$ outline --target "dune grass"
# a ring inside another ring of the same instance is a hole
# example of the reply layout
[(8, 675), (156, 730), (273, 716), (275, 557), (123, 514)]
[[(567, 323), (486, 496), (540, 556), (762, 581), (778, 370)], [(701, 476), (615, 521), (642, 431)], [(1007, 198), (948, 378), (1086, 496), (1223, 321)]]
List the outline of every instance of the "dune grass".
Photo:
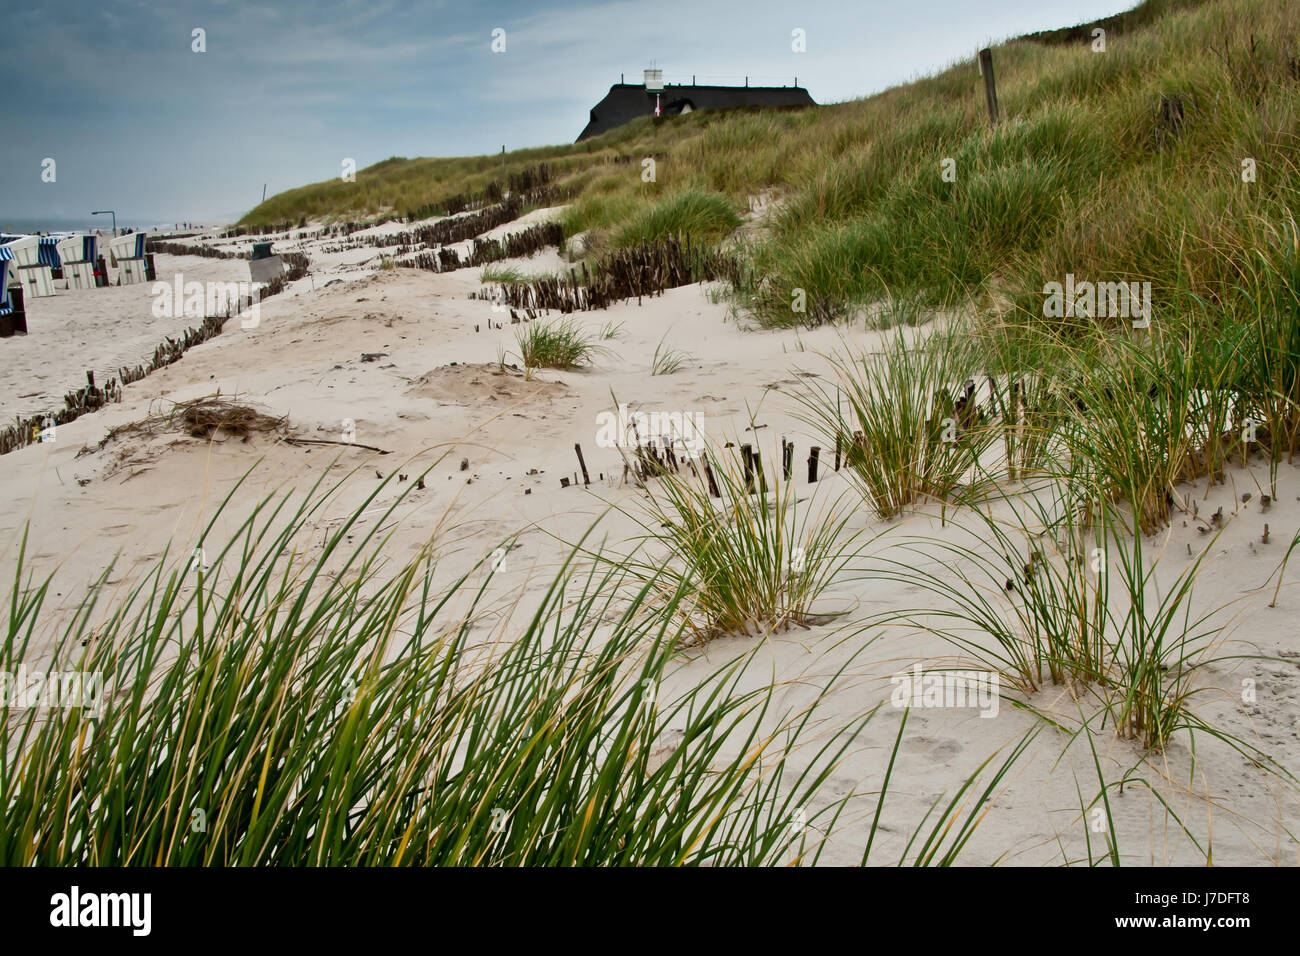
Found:
[[(1205, 733), (1221, 739), (1254, 762), (1293, 781), (1288, 771), (1258, 748), (1205, 722), (1191, 707), (1195, 695), (1215, 692), (1213, 682), (1199, 677), (1233, 657), (1223, 650), (1228, 608), (1194, 609), (1194, 590), (1210, 548), (1181, 569), (1173, 583), (1162, 588), (1155, 583), (1156, 561), (1142, 535), (1134, 536), (1078, 475), (1075, 480), (1047, 483), (1034, 494), (1000, 497), (1000, 508), (971, 508), (958, 523), (963, 536), (946, 542), (918, 537), (899, 545), (902, 555), (882, 558), (885, 577), (920, 589), (932, 599), (917, 608), (885, 612), (880, 621), (903, 621), (940, 636), (979, 662), (1011, 679), (1035, 710), (1035, 693), (1047, 685), (1067, 688), (1075, 700), (1095, 702), (1116, 734), (1158, 751), (1180, 732)], [(1088, 508), (1102, 511), (1101, 517), (1084, 518)]]
[(528, 282), (532, 277), (516, 267), (499, 264), (491, 264), (483, 268), (480, 273), (479, 279), (481, 283), (516, 284)]
[(1242, 270), (1238, 301), (1220, 311), (1216, 321), (1230, 341), (1219, 350), (1230, 358), (1234, 374), (1229, 384), (1242, 399), (1238, 407), (1237, 421), (1261, 426), (1251, 430), (1256, 440), (1268, 448), (1272, 462), (1280, 461), (1283, 453), (1292, 462), (1300, 445), (1300, 229), (1294, 216), (1290, 216), (1269, 233), (1264, 244), (1251, 255)]
[[(645, 593), (615, 609), (618, 576), (560, 568), (539, 607), (512, 640), (486, 647), (470, 637), (483, 593), (464, 577), (439, 594), (428, 548), (391, 570), (381, 568), (385, 540), (372, 529), (345, 555), (361, 509), (332, 533), (318, 559), (292, 553), (280, 560), (319, 503), (268, 499), (204, 572), (160, 564), (92, 630), (92, 606), (107, 590), (102, 578), (57, 641), (52, 656), (69, 668), (104, 674), (108, 690), (96, 720), (77, 709), (5, 711), (11, 730), (0, 774), (0, 859), (11, 865), (432, 865), (754, 864), (800, 857), (787, 825), (791, 806), (807, 806), (827, 767), (816, 758), (790, 780), (777, 760), (765, 780), (749, 773), (750, 761), (722, 756), (724, 743), (755, 755), (776, 750), (799, 719), (760, 739), (746, 718), (762, 696), (738, 690), (728, 671), (679, 697), (660, 690), (677, 640), (668, 615), (645, 614)], [(29, 652), (47, 617), (48, 586), (25, 587), (19, 560), (3, 657), (6, 667)], [(670, 724), (684, 735), (671, 753), (655, 749)], [(469, 597), (465, 610), (452, 611), (453, 598)]]
[(774, 633), (809, 619), (815, 601), (854, 558), (856, 534), (846, 530), (853, 510), (840, 500), (802, 508), (794, 480), (780, 477), (776, 456), (765, 466), (761, 453), (749, 468), (734, 450), (717, 448), (702, 452), (681, 471), (665, 470), (647, 485), (646, 511), (632, 513), (645, 529), (642, 549), (627, 562), (634, 576), (660, 591), (665, 600), (678, 593), (687, 596), (674, 605), (692, 639), (703, 643), (723, 635)]
[(824, 446), (841, 450), (846, 473), (879, 518), (893, 518), (919, 503), (952, 500), (972, 491), (973, 469), (996, 438), (996, 432), (980, 417), (975, 398), (973, 353), (962, 343), (959, 332), (947, 328), (909, 337), (901, 330), (894, 331), (881, 352), (848, 351), (829, 357), (836, 379), (833, 386), (812, 378), (798, 396), (800, 416), (823, 437)]
[(1062, 346), (1054, 337), (1033, 326), (1025, 329), (985, 320), (975, 331), (972, 344), (988, 382), (981, 382), (979, 392), (987, 388), (986, 419), (995, 425), (1000, 436), (1007, 481), (1014, 482), (1051, 471), (1064, 449), (1064, 435), (1076, 409), (1061, 386), (1061, 372), (1070, 367), (1061, 361)]
[(1046, 325), (1037, 316), (1015, 313), (1005, 322), (980, 321), (971, 338), (974, 361), (992, 378), (990, 412), (1002, 429), (1009, 478), (1059, 470), (1055, 464), (1065, 458), (1110, 500), (1127, 503), (1136, 530), (1149, 535), (1166, 526), (1174, 510), (1188, 510), (1190, 499), (1222, 482), (1228, 465), (1245, 466), (1262, 458), (1271, 472), (1269, 492), (1276, 498), (1277, 468), (1294, 457), (1300, 418), (1300, 256), (1293, 220), (1286, 220), (1268, 245), (1249, 256), (1232, 298), (1220, 305), (1201, 300), (1187, 285), (1174, 288), (1173, 298), (1185, 305), (1182, 311), (1160, 310), (1147, 327), (1113, 330), (1091, 321)]
[[(246, 217), (250, 223), (357, 214), (358, 209), (399, 208), (478, 189), (544, 160), (574, 198), (565, 216), (566, 234), (586, 231), (594, 249), (680, 232), (708, 242), (730, 232), (753, 197), (769, 192), (781, 199), (765, 227), (745, 249), (746, 266), (735, 304), (765, 323), (784, 324), (847, 315), (893, 295), (942, 309), (1009, 301), (1029, 312), (1040, 306), (1042, 285), (1070, 274), (1089, 280), (1151, 281), (1155, 297), (1180, 310), (1188, 293), (1217, 306), (1233, 300), (1259, 249), (1275, 262), (1274, 230), (1300, 203), (1300, 106), (1294, 94), (1294, 24), (1300, 17), (1300, 0), (1150, 0), (1107, 22), (1106, 52), (1094, 52), (1089, 26), (1006, 41), (993, 47), (1003, 122), (991, 129), (973, 59), (866, 99), (805, 110), (696, 111), (685, 116), (641, 119), (582, 143), (517, 151), (500, 156), (385, 161), (358, 173), (356, 183), (333, 181), (275, 196)], [(807, 297), (808, 311), (793, 318), (789, 305), (797, 288)], [(642, 161), (653, 158), (656, 176), (647, 182)]]
[(644, 241), (651, 242), (673, 236), (688, 236), (697, 240), (717, 240), (727, 235), (740, 224), (740, 218), (726, 198), (717, 194), (699, 191), (688, 191), (670, 195), (650, 206), (639, 211), (622, 222), (617, 233), (616, 246), (628, 246)]
[(670, 375), (680, 371), (683, 366), (692, 360), (693, 356), (684, 350), (667, 345), (665, 336), (656, 346), (651, 362), (650, 375)]
[(600, 335), (588, 331), (576, 320), (571, 318), (549, 321), (540, 321), (527, 324), (516, 332), (516, 341), (526, 369), (551, 368), (564, 370), (581, 368), (589, 365), (608, 350), (599, 344)]
[[(21, 550), (16, 557), (0, 669), (41, 660), (45, 669), (103, 675), (103, 689), (93, 709), (2, 704), (8, 735), (0, 759), (0, 861), (15, 866), (316, 865), (803, 865), (817, 862), (849, 798), (822, 792), (852, 740), (879, 710), (853, 716), (830, 732), (817, 713), (834, 679), (810, 706), (782, 712), (772, 687), (742, 688), (745, 654), (672, 692), (681, 638), (681, 601), (657, 585), (633, 585), (616, 563), (574, 564), (582, 539), (517, 626), (482, 627), (491, 557), (442, 587), (435, 583), (435, 542), (405, 560), (389, 561), (386, 524), (406, 496), (398, 495), (380, 521), (362, 522), (379, 489), (328, 534), (316, 558), (295, 547), (337, 490), (316, 485), (308, 493), (266, 497), (219, 551), (211, 531), (239, 488), (234, 488), (199, 539), (203, 560), (162, 558), (129, 590), (110, 593), (108, 568), (70, 616), (53, 614), (49, 580), (32, 581)], [(962, 852), (1007, 769), (1023, 751), (1023, 740), (980, 793), (977, 784), (989, 761), (968, 778), (945, 808), (941, 795), (914, 832), (904, 855), (919, 865), (947, 865)], [(861, 859), (869, 863), (889, 783), (880, 789)]]

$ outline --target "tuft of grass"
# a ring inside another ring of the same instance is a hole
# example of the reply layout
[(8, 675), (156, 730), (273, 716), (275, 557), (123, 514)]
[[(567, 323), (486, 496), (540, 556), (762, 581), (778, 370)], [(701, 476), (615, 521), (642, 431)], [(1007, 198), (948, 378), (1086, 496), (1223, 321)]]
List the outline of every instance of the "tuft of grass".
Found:
[(1200, 672), (1221, 663), (1222, 609), (1193, 611), (1193, 588), (1210, 549), (1206, 549), (1165, 588), (1156, 586), (1155, 565), (1141, 537), (1130, 537), (1121, 520), (1083, 483), (1053, 482), (1044, 490), (1015, 498), (1003, 496), (1000, 516), (982, 507), (973, 508), (974, 521), (957, 524), (967, 540), (936, 541), (919, 538), (903, 544), (907, 557), (882, 559), (886, 578), (919, 588), (932, 597), (927, 606), (883, 614), (880, 620), (901, 621), (938, 635), (1006, 677), (1028, 696), (1050, 683), (1098, 703), (1119, 735), (1138, 741), (1144, 748), (1162, 749), (1177, 731), (1210, 733), (1258, 763), (1286, 773), (1254, 747), (1203, 722), (1191, 708)]
[(651, 375), (671, 375), (680, 370), (684, 364), (690, 361), (693, 357), (689, 352), (665, 345), (666, 337), (657, 344), (651, 363)]
[(1012, 482), (1050, 472), (1064, 451), (1062, 436), (1069, 423), (1071, 407), (1063, 392), (1057, 371), (1062, 364), (1057, 346), (1040, 332), (993, 322), (982, 327), (975, 345), (988, 378), (990, 419), (996, 422), (1002, 441), (1007, 477)]
[(1137, 531), (1147, 535), (1167, 526), (1173, 505), (1180, 499), (1179, 486), (1206, 477), (1207, 488), (1222, 479), (1222, 471), (1230, 456), (1243, 445), (1239, 422), (1241, 396), (1230, 387), (1235, 374), (1235, 357), (1221, 349), (1222, 340), (1195, 326), (1169, 331), (1157, 326), (1144, 338), (1121, 336), (1104, 339), (1097, 348), (1076, 352), (1076, 370), (1068, 375), (1068, 398), (1075, 407), (1061, 438), (1075, 467), (1109, 499), (1127, 502)]
[(1300, 228), (1292, 215), (1270, 234), (1242, 271), (1238, 308), (1228, 308), (1220, 318), (1221, 325), (1240, 330), (1241, 341), (1234, 387), (1246, 399), (1236, 418), (1256, 424), (1257, 439), (1270, 449), (1272, 492), (1276, 497), (1276, 467), (1284, 450), (1288, 461), (1293, 461), (1300, 446)]
[[(308, 562), (290, 546), (320, 504), (268, 499), (208, 567), (158, 567), (91, 630), (92, 607), (106, 590), (107, 571), (54, 641), (55, 661), (106, 678), (99, 717), (76, 708), (4, 710), (9, 745), (0, 768), (0, 858), (6, 865), (750, 865), (816, 857), (819, 847), (806, 836), (792, 844), (788, 806), (810, 806), (842, 744), (823, 751), (804, 772), (786, 774), (779, 741), (794, 739), (805, 717), (779, 722), (775, 735), (760, 737), (750, 714), (766, 694), (738, 689), (732, 668), (677, 696), (660, 690), (678, 641), (670, 613), (646, 614), (647, 589), (615, 608), (621, 575), (560, 569), (533, 617), (487, 654), (469, 649), (483, 591), (462, 578), (438, 590), (429, 549), (381, 577), (385, 539), (357, 522), (375, 495), (330, 535), (320, 557)], [(25, 588), (20, 554), (0, 665), (14, 668), (51, 629), (48, 582)], [(670, 751), (659, 746), (671, 726), (685, 735)], [(822, 801), (814, 820), (835, 814), (835, 806)], [(750, 769), (762, 753), (771, 775)], [(744, 757), (723, 756), (736, 743)]]
[[(667, 597), (679, 591), (687, 597), (674, 605), (688, 632), (700, 643), (723, 635), (769, 633), (809, 620), (812, 605), (853, 557), (856, 533), (845, 533), (853, 511), (836, 500), (814, 512), (801, 510), (794, 481), (770, 476), (760, 457), (750, 469), (734, 452), (704, 451), (697, 459), (687, 459), (686, 471), (664, 470), (648, 484), (647, 516), (634, 515), (647, 531), (642, 543), (651, 550), (630, 560), (633, 573)], [(711, 481), (720, 497), (712, 497)]]
[(491, 264), (486, 266), (481, 270), (479, 278), (481, 283), (517, 284), (529, 282), (533, 277), (525, 273), (517, 267), (498, 264)]
[(892, 518), (925, 500), (945, 502), (975, 490), (971, 486), (981, 457), (996, 441), (996, 433), (979, 410), (972, 355), (954, 331), (936, 331), (910, 339), (897, 329), (880, 353), (850, 352), (829, 357), (837, 379), (833, 387), (811, 379), (798, 396), (802, 418), (843, 454), (847, 474), (879, 518)]
[(679, 236), (705, 242), (720, 240), (740, 225), (741, 219), (728, 199), (720, 194), (700, 191), (688, 191), (671, 195), (636, 213), (624, 221), (616, 236), (616, 246), (627, 246)]
[(576, 320), (570, 318), (549, 322), (536, 322), (527, 324), (515, 333), (520, 354), (527, 369), (543, 368), (576, 369), (588, 366), (598, 357), (608, 351), (598, 344), (597, 336), (589, 332)]

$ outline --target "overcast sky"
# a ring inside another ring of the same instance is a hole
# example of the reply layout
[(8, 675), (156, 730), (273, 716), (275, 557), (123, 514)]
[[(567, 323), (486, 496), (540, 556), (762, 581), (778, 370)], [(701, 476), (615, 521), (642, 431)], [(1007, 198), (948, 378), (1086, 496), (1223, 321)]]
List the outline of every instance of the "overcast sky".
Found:
[[(11, 219), (80, 219), (93, 209), (116, 208), (120, 222), (211, 221), (239, 216), (267, 194), (340, 175), (343, 158), (355, 158), (358, 169), (391, 156), (463, 155), (572, 141), (584, 126), (589, 110), (624, 72), (632, 83), (653, 59), (669, 82), (691, 80), (780, 85), (798, 80), (819, 104), (857, 98), (938, 69), (992, 41), (1040, 29), (1072, 25), (1132, 7), (1137, 0), (780, 0), (532, 0), (525, 2), (426, 0), (72, 0), (22, 4), (6, 0), (0, 36), (0, 78), (6, 123), (0, 142), (0, 225)], [(791, 51), (791, 31), (806, 31), (806, 53)], [(505, 53), (491, 51), (493, 30), (505, 30)], [(55, 182), (42, 182), (42, 162), (54, 158)], [(205, 30), (206, 52), (193, 52), (195, 28)]]

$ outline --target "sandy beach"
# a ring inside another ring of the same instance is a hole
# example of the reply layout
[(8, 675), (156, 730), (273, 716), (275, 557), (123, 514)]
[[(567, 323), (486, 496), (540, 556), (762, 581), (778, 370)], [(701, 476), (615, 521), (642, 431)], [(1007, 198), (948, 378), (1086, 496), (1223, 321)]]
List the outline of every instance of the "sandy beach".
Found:
[[(474, 4), (148, 0), (63, 10), (15, 6), (0, 33), (0, 71), (14, 92), (0, 187), (0, 816), (0, 908), (12, 928), (109, 930), (159, 938), (343, 935), (427, 923), (432, 898), (464, 914), (499, 909), (460, 869), (658, 868), (846, 868), (894, 922), (982, 923), (1014, 900), (1031, 935), (1068, 928), (1074, 938), (1139, 929), (1248, 930), (1286, 922), (1276, 872), (1300, 865), (1300, 109), (1299, 0), (1068, 0), (996, 4), (690, 3)], [(894, 866), (964, 869), (937, 886), (884, 876)], [(572, 909), (572, 889), (555, 891), (528, 896), (544, 915)], [(419, 868), (401, 882), (365, 870)]]
[[(855, 325), (784, 331), (749, 330), (700, 283), (575, 317), (587, 329), (617, 328), (590, 369), (524, 371), (509, 314), (469, 295), (481, 288), (478, 268), (441, 274), (384, 265), (383, 249), (324, 250), (330, 239), (284, 242), (311, 257), (311, 274), (264, 303), (256, 329), (229, 322), (223, 334), (190, 350), (180, 361), (124, 388), (122, 402), (58, 427), (55, 440), (26, 447), (0, 459), (0, 532), (10, 562), (27, 532), (27, 571), (53, 575), (53, 603), (65, 618), (108, 566), (112, 593), (138, 583), (165, 551), (183, 557), (237, 483), (207, 541), (226, 541), (267, 495), (327, 478), (342, 486), (296, 546), (309, 556), (321, 548), (330, 526), (364, 505), (362, 521), (388, 522), (384, 554), (399, 562), (433, 537), (439, 580), (452, 582), (513, 539), (488, 587), (501, 635), (533, 611), (569, 549), (591, 525), (613, 554), (636, 547), (645, 492), (625, 476), (623, 454), (597, 445), (601, 413), (629, 411), (696, 414), (711, 442), (755, 443), (774, 477), (784, 441), (793, 442), (797, 499), (846, 508), (861, 551), (815, 604), (816, 622), (758, 634), (727, 636), (680, 653), (664, 691), (690, 687), (736, 656), (752, 652), (740, 685), (777, 687), (775, 701), (791, 712), (811, 704), (842, 667), (832, 695), (818, 704), (818, 730), (791, 758), (796, 766), (816, 741), (878, 707), (820, 791), (828, 803), (853, 792), (821, 861), (856, 864), (902, 715), (890, 698), (910, 669), (970, 664), (950, 643), (915, 626), (875, 623), (889, 611), (933, 607), (932, 598), (884, 573), (885, 561), (904, 559), (900, 543), (919, 537), (939, 543), (981, 539), (980, 525), (961, 509), (927, 504), (889, 522), (872, 517), (823, 446), (819, 481), (805, 481), (807, 451), (824, 441), (801, 420), (795, 396), (806, 381), (833, 379), (827, 356), (840, 349), (878, 349), (889, 334)], [(1150, 587), (1161, 594), (1208, 548), (1191, 603), (1194, 614), (1224, 608), (1217, 662), (1198, 672), (1193, 709), (1210, 724), (1259, 748), (1295, 773), (1300, 733), (1300, 590), (1288, 582), (1271, 608), (1277, 568), (1300, 525), (1300, 474), (1284, 462), (1270, 513), (1259, 513), (1267, 469), (1235, 467), (1207, 495), (1203, 481), (1186, 490), (1202, 516), (1223, 508), (1222, 532), (1208, 536), (1182, 511), (1143, 545), (1161, 556)], [(1056, 726), (1012, 703), (1020, 692), (1005, 688), (994, 720), (969, 707), (912, 708), (897, 755), (877, 851), (885, 860), (899, 856), (929, 807), (996, 753), (1005, 756), (1028, 733), (1034, 737), (994, 795), (961, 860), (967, 864), (1055, 865), (1088, 860), (1086, 800), (1098, 793), (1098, 769), (1086, 740), (1074, 735), (1082, 711), (1067, 689), (1048, 685), (1031, 696), (1034, 708), (1059, 717)], [(1097, 760), (1106, 781), (1131, 780), (1110, 798), (1118, 852), (1126, 865), (1197, 865), (1263, 865), (1300, 863), (1298, 794), (1212, 733), (1180, 735), (1157, 754), (1097, 729)], [(5, 341), (0, 403), (7, 418), (36, 414), (82, 383), (87, 368), (106, 378), (195, 322), (154, 317), (148, 284), (61, 294), (28, 303), (29, 335)], [(179, 403), (217, 394), (285, 419), (289, 434), (321, 444), (292, 443), (275, 434), (192, 436), (179, 427), (130, 428)], [(157, 255), (159, 280), (236, 281), (247, 278), (246, 261)], [(540, 274), (568, 265), (554, 249), (500, 265)], [(651, 358), (662, 341), (687, 354), (675, 375), (651, 375)], [(559, 213), (548, 208), (493, 232), (499, 236)], [(383, 509), (422, 474), (424, 487), (409, 493), (393, 517)], [(584, 486), (573, 445), (581, 444), (591, 482)], [(407, 476), (365, 501), (394, 472)], [(1257, 697), (1243, 703), (1243, 680), (1252, 681)]]

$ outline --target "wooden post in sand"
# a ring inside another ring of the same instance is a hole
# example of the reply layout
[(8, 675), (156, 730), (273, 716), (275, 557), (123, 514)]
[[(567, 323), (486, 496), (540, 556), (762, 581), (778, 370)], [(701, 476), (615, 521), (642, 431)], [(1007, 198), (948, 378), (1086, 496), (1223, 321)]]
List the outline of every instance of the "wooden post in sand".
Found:
[(590, 481), (587, 468), (584, 460), (582, 451), (579, 443), (575, 443), (575, 451), (580, 465), (583, 478), (584, 486), (590, 486)]
[(788, 481), (791, 477), (793, 461), (794, 444), (782, 438), (782, 461), (783, 479)]
[(722, 498), (714, 475), (707, 458), (702, 460), (703, 467), (707, 480), (710, 495), (714, 498)]
[(820, 451), (820, 447), (814, 445), (810, 450), (810, 454), (807, 460), (808, 468), (808, 479), (809, 483), (813, 483), (817, 481), (818, 462)]
[(752, 446), (748, 444), (741, 445), (744, 473), (744, 480), (747, 493), (753, 493), (755, 489), (754, 482), (754, 459)]
[(679, 471), (676, 457), (674, 453), (673, 446), (674, 441), (671, 436), (661, 436), (661, 442), (664, 449), (664, 458), (668, 466), (672, 468), (675, 473)]
[(986, 103), (991, 123), (996, 126), (999, 121), (999, 111), (993, 67), (991, 49), (985, 48), (979, 51), (979, 62), (980, 72), (983, 78), (986, 96)]

